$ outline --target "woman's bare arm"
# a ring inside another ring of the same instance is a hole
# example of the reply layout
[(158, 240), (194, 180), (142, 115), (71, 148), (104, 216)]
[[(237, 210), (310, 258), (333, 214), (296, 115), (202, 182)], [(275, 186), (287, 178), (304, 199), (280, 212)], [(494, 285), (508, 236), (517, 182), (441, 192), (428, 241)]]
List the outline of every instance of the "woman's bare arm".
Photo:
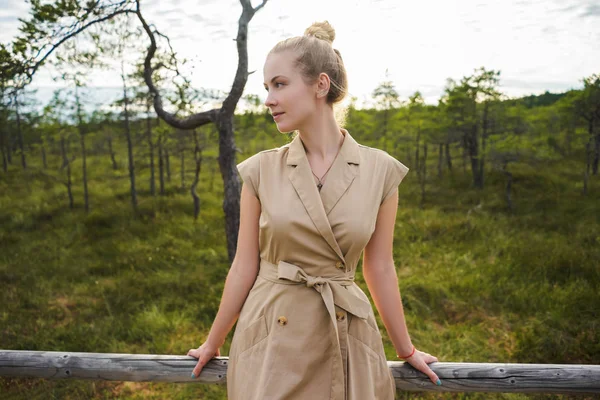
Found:
[[(401, 355), (408, 355), (412, 353), (413, 347), (407, 328), (398, 283), (393, 257), (393, 239), (398, 203), (398, 190), (380, 206), (377, 218), (375, 230), (364, 251), (363, 266), (363, 274), (371, 295), (397, 353)], [(415, 350), (412, 356), (408, 357), (407, 361), (415, 368), (428, 375), (432, 382), (440, 385), (441, 383), (436, 375), (427, 364), (433, 362), (438, 361), (437, 358), (421, 351)]]
[(398, 196), (397, 192), (381, 205), (377, 217), (375, 230), (364, 251), (363, 266), (363, 275), (375, 304), (380, 314), (394, 346), (398, 354), (409, 354), (412, 350), (412, 343), (406, 325), (404, 313), (398, 286), (398, 282), (393, 257), (393, 237), (397, 211)]
[(259, 265), (259, 219), (261, 211), (261, 206), (259, 201), (243, 183), (241, 192), (240, 209), (240, 221), (236, 254), (227, 276), (219, 308), (211, 329), (206, 341), (217, 348), (222, 346), (228, 334), (238, 318), (240, 311), (257, 276)]

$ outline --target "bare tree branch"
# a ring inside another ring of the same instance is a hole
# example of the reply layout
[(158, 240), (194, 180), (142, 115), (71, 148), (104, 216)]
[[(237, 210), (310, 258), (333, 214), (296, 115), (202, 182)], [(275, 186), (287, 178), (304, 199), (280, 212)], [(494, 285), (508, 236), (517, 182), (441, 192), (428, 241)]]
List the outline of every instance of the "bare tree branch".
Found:
[[(135, 13), (135, 11), (126, 9), (114, 12), (103, 17), (92, 21), (69, 33), (56, 43), (52, 45), (50, 49), (45, 53), (43, 57), (30, 66), (28, 64), (24, 64), (21, 72), (25, 74), (28, 78), (16, 89), (20, 89), (30, 83), (36, 71), (58, 47), (66, 41), (84, 31), (91, 26), (111, 19), (118, 15)], [(43, 48), (32, 58), (35, 59), (43, 52)], [(123, 2), (119, 4), (126, 3)]]
[(263, 2), (255, 8), (254, 9), (254, 13), (258, 12), (263, 6), (265, 6), (268, 1), (269, 0), (263, 0)]
[(177, 118), (175, 114), (168, 112), (164, 109), (161, 96), (153, 81), (152, 75), (155, 70), (151, 65), (151, 62), (157, 49), (156, 39), (152, 30), (145, 20), (141, 13), (139, 0), (137, 0), (137, 5), (136, 14), (148, 36), (150, 40), (150, 45), (144, 61), (144, 80), (148, 88), (154, 99), (153, 103), (156, 114), (168, 124), (176, 128), (189, 130), (211, 122), (216, 122), (219, 110), (214, 109), (200, 113), (194, 114), (186, 118)]
[(231, 90), (223, 103), (221, 112), (233, 114), (236, 106), (241, 97), (248, 78), (248, 59), (247, 42), (248, 24), (256, 12), (266, 4), (268, 0), (264, 0), (256, 9), (252, 8), (250, 0), (240, 0), (243, 10), (238, 22), (238, 33), (236, 39), (238, 54), (238, 66)]

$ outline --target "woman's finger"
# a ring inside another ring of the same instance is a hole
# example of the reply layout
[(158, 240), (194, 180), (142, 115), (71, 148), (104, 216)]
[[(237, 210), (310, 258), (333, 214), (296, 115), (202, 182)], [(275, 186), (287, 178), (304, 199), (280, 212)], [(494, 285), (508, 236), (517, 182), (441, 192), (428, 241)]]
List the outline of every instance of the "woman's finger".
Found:
[(220, 356), (220, 348), (217, 348), (214, 354), (210, 355), (207, 352), (205, 348), (201, 346), (200, 348), (196, 349), (190, 349), (187, 354), (188, 356), (192, 356), (198, 359), (197, 363), (191, 374), (192, 380), (198, 377), (206, 363), (216, 356)]
[(434, 362), (438, 362), (438, 361), (437, 357), (433, 356), (429, 354), (426, 354), (424, 358), (424, 361), (428, 364)]
[(200, 376), (201, 371), (203, 368), (205, 364), (204, 358), (203, 357), (199, 357), (198, 361), (195, 367), (192, 372), (192, 379), (194, 379)]
[(440, 381), (438, 376), (435, 373), (427, 364), (422, 364), (424, 365), (421, 365), (420, 371), (426, 374), (434, 384), (439, 385), (441, 385), (441, 381)]
[(434, 358), (434, 357), (420, 351), (417, 356), (417, 354), (411, 359), (408, 360), (410, 364), (418, 370), (426, 374), (435, 385), (441, 385), (439, 378), (427, 364), (427, 360), (428, 361)]
[(196, 358), (197, 358), (197, 349), (190, 349), (187, 354), (188, 356), (192, 356)]

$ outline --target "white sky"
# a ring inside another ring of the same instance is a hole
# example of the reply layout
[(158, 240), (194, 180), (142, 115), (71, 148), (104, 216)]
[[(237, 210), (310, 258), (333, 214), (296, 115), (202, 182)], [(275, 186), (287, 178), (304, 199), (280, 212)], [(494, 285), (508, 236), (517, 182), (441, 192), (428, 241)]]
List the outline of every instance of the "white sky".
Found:
[[(257, 94), (264, 100), (262, 68), (266, 54), (279, 40), (302, 33), (313, 21), (328, 20), (336, 30), (335, 48), (340, 50), (348, 71), (351, 94), (364, 101), (384, 78), (386, 69), (403, 99), (419, 89), (429, 103), (436, 103), (448, 78), (459, 79), (481, 66), (501, 71), (501, 86), (506, 95), (517, 96), (548, 91), (558, 92), (581, 86), (581, 78), (600, 71), (600, 0), (545, 1), (511, 0), (434, 0), (410, 1), (388, 0), (271, 0), (250, 21), (248, 46), (250, 71), (257, 70), (249, 78), (245, 92)], [(241, 6), (236, 0), (145, 0), (142, 5), (146, 18), (171, 39), (176, 51), (182, 56), (191, 59), (194, 66), (192, 80), (195, 86), (229, 91), (237, 65), (237, 51), (234, 43)], [(0, 0), (0, 41), (8, 43), (18, 32), (17, 17), (26, 18), (28, 7), (24, 0)], [(89, 86), (120, 87), (119, 75), (114, 71), (93, 73)], [(33, 87), (57, 86), (46, 69), (33, 81)], [(255, 7), (261, 1), (253, 0)]]

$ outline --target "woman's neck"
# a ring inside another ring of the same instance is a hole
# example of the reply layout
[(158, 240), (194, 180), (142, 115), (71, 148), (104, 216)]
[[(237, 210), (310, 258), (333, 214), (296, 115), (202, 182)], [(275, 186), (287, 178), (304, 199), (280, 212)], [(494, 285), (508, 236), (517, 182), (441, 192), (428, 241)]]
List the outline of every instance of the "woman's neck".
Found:
[(330, 161), (336, 156), (343, 143), (345, 135), (341, 130), (333, 117), (330, 119), (328, 118), (320, 123), (314, 123), (312, 127), (299, 130), (300, 138), (308, 156), (312, 159), (325, 162)]

